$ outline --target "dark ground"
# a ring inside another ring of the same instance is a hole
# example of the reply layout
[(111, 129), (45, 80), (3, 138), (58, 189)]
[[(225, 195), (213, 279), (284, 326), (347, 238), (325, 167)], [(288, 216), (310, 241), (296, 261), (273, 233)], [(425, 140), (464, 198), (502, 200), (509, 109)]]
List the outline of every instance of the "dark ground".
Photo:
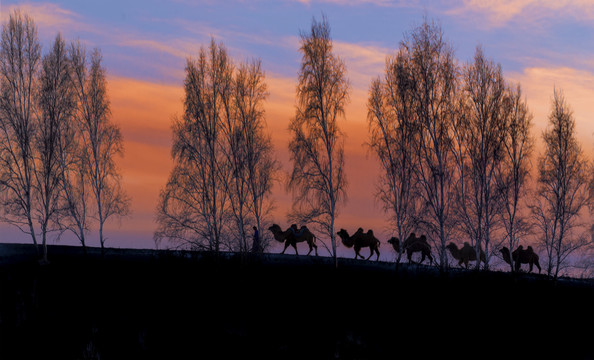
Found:
[(112, 250), (103, 258), (94, 250), (86, 257), (76, 248), (54, 246), (49, 249), (50, 265), (38, 265), (32, 246), (2, 244), (0, 248), (0, 359), (196, 359), (201, 358), (272, 359), (410, 359), (472, 358), (481, 359), (594, 359), (594, 286), (592, 281), (553, 281), (537, 276), (451, 270), (446, 276), (428, 267), (402, 265), (401, 272), (394, 271), (394, 264), (342, 259), (336, 270), (328, 258), (271, 255), (243, 258), (227, 254), (217, 259), (209, 255), (135, 250)]

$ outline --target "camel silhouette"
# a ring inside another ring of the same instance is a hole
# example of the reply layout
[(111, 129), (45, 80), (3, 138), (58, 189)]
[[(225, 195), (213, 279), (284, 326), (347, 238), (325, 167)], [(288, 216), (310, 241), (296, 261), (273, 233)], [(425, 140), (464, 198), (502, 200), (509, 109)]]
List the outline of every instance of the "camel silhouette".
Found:
[(368, 261), (375, 251), (376, 255), (377, 253), (376, 262), (379, 258), (380, 253), (379, 250), (380, 242), (374, 235), (371, 229), (366, 233), (364, 233), (362, 228), (360, 228), (351, 237), (345, 229), (342, 229), (337, 233), (341, 238), (342, 243), (349, 248), (354, 247), (355, 253), (355, 259), (359, 257), (364, 258), (359, 252), (361, 248), (368, 247), (370, 248), (370, 253), (367, 259)]
[[(529, 272), (532, 272), (534, 264), (536, 266), (541, 273), (541, 268), (539, 264), (539, 258), (538, 254), (536, 254), (531, 246), (528, 246), (526, 250), (524, 250), (521, 244), (517, 249), (512, 252), (512, 257), (514, 261), (515, 271), (519, 271), (521, 267), (521, 264), (529, 264)], [(511, 265), (510, 257), (510, 253), (508, 248), (504, 246), (500, 251), (505, 262)]]
[(281, 254), (283, 254), (290, 245), (295, 249), (295, 251), (298, 256), (297, 243), (302, 242), (307, 242), (309, 249), (308, 256), (315, 248), (315, 255), (318, 255), (315, 235), (305, 226), (303, 226), (298, 230), (296, 225), (294, 224), (285, 231), (282, 230), (279, 225), (273, 224), (268, 228), (272, 233), (275, 239), (280, 242), (284, 242), (285, 246)]
[[(458, 261), (460, 268), (464, 262), (464, 264), (466, 269), (468, 269), (468, 265), (469, 261), (476, 261), (476, 254), (475, 250), (468, 242), (464, 242), (464, 245), (460, 250), (455, 243), (451, 242), (445, 247), (450, 250), (451, 255)], [(486, 259), (485, 254), (481, 248), (480, 253), (480, 261), (486, 264)]]
[[(409, 263), (413, 262), (412, 261), (412, 257), (413, 253), (417, 252), (421, 252), (422, 257), (419, 263), (422, 263), (426, 257), (430, 259), (430, 265), (433, 264), (434, 260), (431, 254), (431, 247), (428, 243), (425, 235), (421, 235), (420, 237), (416, 237), (415, 233), (411, 233), (407, 239), (402, 243), (403, 251), (406, 251)], [(393, 247), (396, 252), (400, 252), (400, 242), (398, 238), (392, 236), (388, 241)]]

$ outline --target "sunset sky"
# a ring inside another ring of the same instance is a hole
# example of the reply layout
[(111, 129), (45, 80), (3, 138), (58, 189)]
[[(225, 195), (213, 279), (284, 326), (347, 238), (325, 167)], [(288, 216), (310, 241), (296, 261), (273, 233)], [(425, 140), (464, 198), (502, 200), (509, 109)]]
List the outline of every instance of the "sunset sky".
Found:
[[(207, 45), (211, 36), (225, 45), (235, 60), (261, 58), (270, 95), (266, 104), (266, 119), (276, 152), (285, 172), (291, 170), (287, 148), (289, 119), (294, 115), (296, 81), (301, 57), (299, 51), (299, 31), (308, 29), (313, 17), (320, 18), (325, 13), (331, 27), (335, 53), (345, 61), (351, 86), (351, 100), (341, 125), (347, 136), (345, 148), (349, 200), (340, 210), (336, 225), (353, 232), (357, 227), (372, 228), (383, 242), (382, 259), (388, 259), (391, 252), (385, 242), (393, 233), (380, 206), (374, 198), (378, 165), (364, 144), (367, 140), (367, 96), (371, 80), (383, 73), (386, 54), (394, 54), (405, 32), (422, 22), (424, 14), (440, 23), (460, 62), (470, 61), (477, 45), (482, 45), (486, 55), (501, 64), (507, 80), (521, 83), (529, 106), (534, 116), (534, 134), (540, 143), (540, 135), (545, 126), (554, 87), (562, 89), (573, 110), (582, 147), (589, 156), (594, 152), (594, 2), (588, 0), (422, 1), (349, 0), (160, 1), (85, 1), (19, 2), (1, 0), (0, 17), (3, 25), (14, 7), (18, 7), (35, 19), (44, 54), (58, 31), (68, 40), (80, 39), (89, 48), (100, 47), (108, 77), (112, 116), (124, 134), (125, 156), (119, 161), (125, 188), (132, 199), (132, 214), (121, 222), (109, 223), (107, 247), (153, 247), (154, 215), (160, 189), (165, 185), (172, 164), (170, 153), (172, 116), (182, 113), (184, 69), (186, 58), (197, 55), (200, 45)], [(273, 192), (277, 207), (272, 219), (283, 227), (288, 226), (286, 216), (292, 200), (281, 184), (277, 184)], [(0, 242), (30, 241), (29, 237), (0, 224)], [(64, 238), (59, 243), (76, 243)]]

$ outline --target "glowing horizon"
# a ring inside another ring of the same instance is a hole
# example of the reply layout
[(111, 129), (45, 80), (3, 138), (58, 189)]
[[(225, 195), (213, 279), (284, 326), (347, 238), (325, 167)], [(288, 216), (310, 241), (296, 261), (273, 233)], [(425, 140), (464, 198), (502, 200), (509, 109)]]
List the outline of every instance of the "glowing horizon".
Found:
[[(461, 63), (471, 60), (476, 44), (482, 44), (487, 56), (502, 65), (507, 81), (520, 82), (534, 118), (533, 135), (539, 144), (542, 131), (545, 127), (554, 87), (562, 89), (574, 112), (579, 139), (587, 155), (594, 154), (594, 122), (591, 118), (594, 94), (593, 32), (594, 7), (587, 2), (577, 2), (559, 7), (556, 2), (508, 1), (503, 3), (470, 1), (445, 2), (364, 0), (300, 1), (223, 2), (178, 0), (166, 5), (112, 2), (87, 4), (74, 1), (36, 2), (4, 1), (0, 9), (0, 19), (4, 24), (15, 6), (31, 15), (36, 22), (44, 53), (58, 31), (68, 40), (80, 39), (89, 48), (100, 47), (107, 72), (112, 119), (123, 129), (125, 156), (118, 160), (122, 171), (124, 187), (132, 199), (132, 215), (121, 222), (109, 224), (107, 247), (153, 247), (154, 215), (160, 189), (165, 185), (170, 170), (171, 118), (182, 111), (184, 69), (186, 58), (196, 56), (201, 45), (207, 46), (211, 36), (225, 45), (236, 62), (255, 57), (261, 58), (270, 95), (266, 103), (266, 118), (277, 156), (286, 172), (290, 169), (287, 145), (289, 120), (293, 115), (299, 63), (299, 31), (308, 28), (313, 18), (325, 13), (331, 26), (335, 52), (345, 61), (351, 85), (350, 102), (341, 125), (346, 136), (345, 151), (349, 201), (339, 211), (336, 227), (354, 231), (357, 227), (372, 228), (383, 243), (382, 259), (387, 259), (390, 251), (384, 242), (392, 235), (387, 217), (375, 199), (375, 178), (379, 171), (375, 158), (364, 145), (367, 140), (367, 96), (371, 81), (383, 73), (386, 56), (395, 52), (405, 32), (422, 21), (424, 15), (439, 20)], [(270, 220), (286, 227), (291, 198), (280, 182), (274, 189), (277, 208)], [(17, 233), (0, 224), (4, 234), (10, 234), (11, 239), (0, 238), (0, 242), (12, 242)]]

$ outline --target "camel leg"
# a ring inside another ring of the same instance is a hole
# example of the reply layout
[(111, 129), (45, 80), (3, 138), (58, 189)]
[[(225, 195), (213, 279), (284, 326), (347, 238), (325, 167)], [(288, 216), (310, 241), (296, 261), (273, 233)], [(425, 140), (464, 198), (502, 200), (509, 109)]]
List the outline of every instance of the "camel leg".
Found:
[(318, 256), (317, 247), (317, 245), (313, 244), (313, 246), (315, 250), (315, 255)]
[(311, 251), (312, 253), (313, 248), (311, 244), (312, 243), (308, 243), (309, 247), (309, 251), (308, 251), (307, 255), (310, 255)]
[(297, 248), (296, 243), (292, 243), (294, 244), (291, 244), (294, 248), (297, 256), (298, 254), (299, 256)]
[(379, 259), (380, 253), (378, 248), (376, 248), (375, 251), (377, 255), (376, 260), (377, 262)]
[(282, 252), (280, 253), (283, 254), (284, 254), (286, 250), (290, 244), (288, 241), (286, 243), (285, 241), (285, 246)]

